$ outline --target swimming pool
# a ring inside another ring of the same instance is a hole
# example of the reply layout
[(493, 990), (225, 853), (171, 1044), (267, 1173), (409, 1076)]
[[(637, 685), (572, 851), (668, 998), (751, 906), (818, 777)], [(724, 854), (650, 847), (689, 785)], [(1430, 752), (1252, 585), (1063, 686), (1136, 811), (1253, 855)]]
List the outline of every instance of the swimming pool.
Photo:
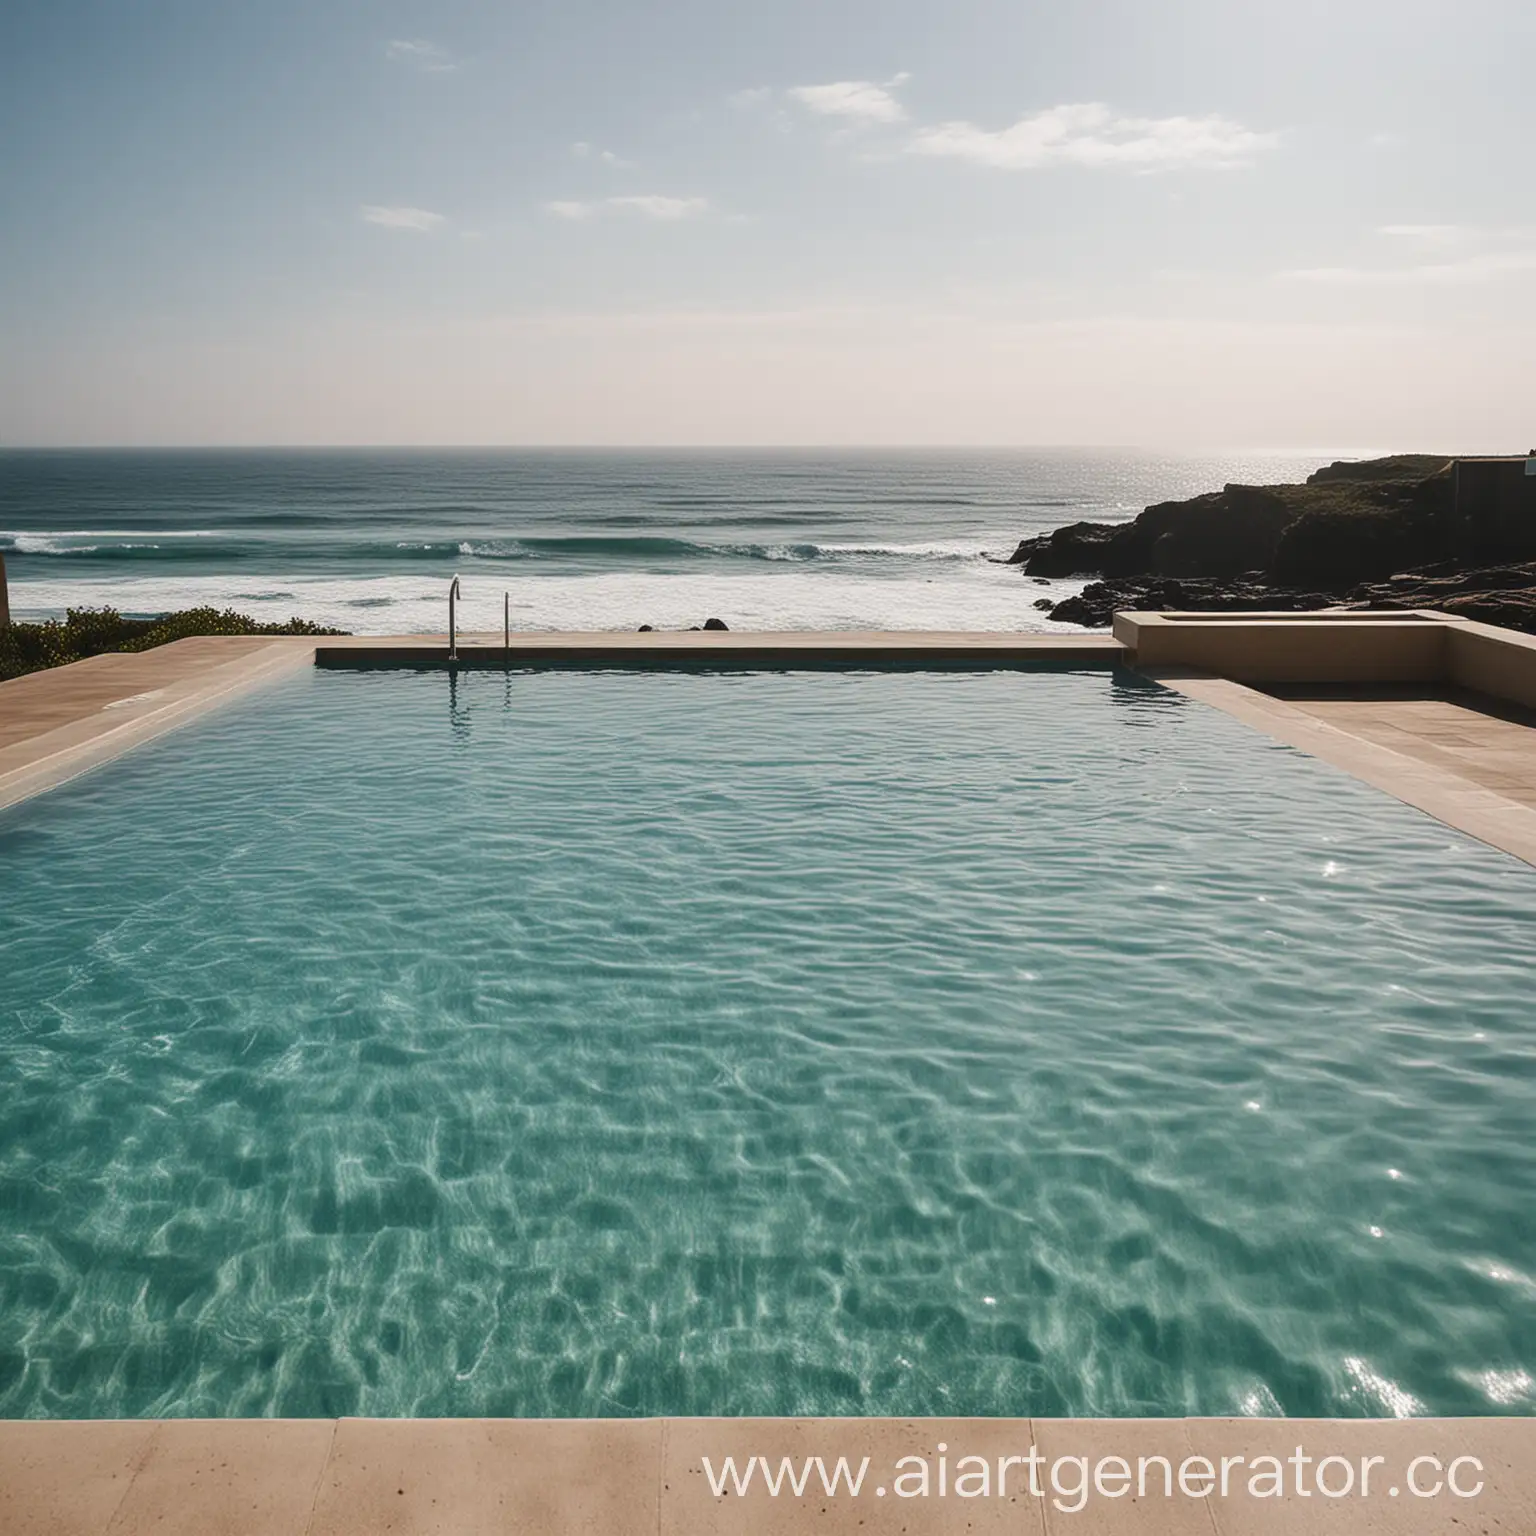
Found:
[(286, 682), (0, 818), (0, 1415), (1362, 1414), (1536, 1412), (1535, 1052), (1530, 1008), (1536, 873), (1224, 717), (1121, 672), (964, 674), (312, 674)]

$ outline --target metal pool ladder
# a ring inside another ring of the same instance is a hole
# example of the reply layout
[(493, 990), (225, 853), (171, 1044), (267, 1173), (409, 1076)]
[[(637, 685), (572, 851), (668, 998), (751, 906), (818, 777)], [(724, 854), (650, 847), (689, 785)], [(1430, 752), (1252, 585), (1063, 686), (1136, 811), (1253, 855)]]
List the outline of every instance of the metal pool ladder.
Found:
[(456, 602), (460, 594), (460, 577), (456, 574), (452, 579), (449, 594), (449, 642), (448, 657), (449, 661), (457, 661), (456, 634)]

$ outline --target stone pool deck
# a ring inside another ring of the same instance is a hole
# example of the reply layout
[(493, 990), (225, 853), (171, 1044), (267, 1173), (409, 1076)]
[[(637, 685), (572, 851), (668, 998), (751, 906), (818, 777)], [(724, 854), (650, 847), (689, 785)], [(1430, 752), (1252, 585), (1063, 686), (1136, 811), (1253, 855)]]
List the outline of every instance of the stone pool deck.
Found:
[[(0, 1530), (7, 1536), (625, 1536), (772, 1536), (776, 1533), (1024, 1533), (1028, 1536), (1316, 1536), (1365, 1532), (1375, 1536), (1529, 1536), (1536, 1531), (1536, 1419), (1438, 1419), (1375, 1421), (1243, 1419), (1091, 1420), (693, 1419), (637, 1420), (197, 1420), (0, 1423)], [(801, 1497), (784, 1484), (775, 1498), (755, 1478), (745, 1495), (712, 1491), (728, 1456), (741, 1468), (754, 1456), (804, 1469), (808, 1458), (869, 1464), (859, 1494), (826, 1493), (817, 1472)], [(980, 1457), (988, 1467), (988, 1490), (973, 1480), (960, 1498), (961, 1457)], [(1247, 1482), (1255, 1468), (1262, 1490), (1276, 1486), (1262, 1455), (1286, 1465), (1284, 1491), (1257, 1498)], [(928, 1490), (895, 1479), (918, 1468), (928, 1467)], [(1087, 1497), (1078, 1505), (1079, 1457), (1091, 1468)], [(1005, 1491), (997, 1494), (996, 1468), (1011, 1457)], [(1034, 1449), (1038, 1495), (1031, 1493), (1026, 1459)], [(1138, 1497), (1135, 1479), (1145, 1458), (1147, 1491)], [(1291, 1457), (1303, 1453), (1300, 1492)], [(939, 1492), (939, 1456), (945, 1457), (945, 1492)], [(1132, 1470), (1127, 1486), (1113, 1457)]]
[(111, 653), (0, 683), (0, 808), (52, 787), (277, 677), (313, 664), (314, 639), (216, 636), (191, 638), (141, 653)]

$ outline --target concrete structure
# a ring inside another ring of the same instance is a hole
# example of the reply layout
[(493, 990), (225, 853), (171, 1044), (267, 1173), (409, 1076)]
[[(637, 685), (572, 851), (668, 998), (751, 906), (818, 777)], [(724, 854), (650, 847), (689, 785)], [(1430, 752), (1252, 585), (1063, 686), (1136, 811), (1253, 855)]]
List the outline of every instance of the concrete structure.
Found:
[(1457, 517), (1471, 532), (1475, 546), (1487, 559), (1528, 558), (1536, 542), (1536, 449), (1526, 456), (1463, 458), (1453, 461), (1453, 497)]
[[(623, 633), (518, 633), (507, 646), (501, 636), (463, 637), (452, 664), (466, 670), (496, 670), (527, 666), (634, 669), (725, 667), (736, 669), (833, 667), (837, 668), (936, 669), (1026, 665), (1112, 665), (1123, 653), (1119, 640), (1104, 634), (1015, 634), (1003, 632), (883, 631), (781, 632), (655, 631)], [(450, 664), (447, 646), (424, 637), (348, 638), (315, 641), (315, 663), (327, 669), (393, 668), (446, 669)]]
[(1196, 668), (1247, 683), (1402, 683), (1456, 686), (1536, 709), (1536, 637), (1430, 611), (1322, 611), (1295, 613), (1116, 613), (1112, 633), (1125, 647), (1130, 665)]

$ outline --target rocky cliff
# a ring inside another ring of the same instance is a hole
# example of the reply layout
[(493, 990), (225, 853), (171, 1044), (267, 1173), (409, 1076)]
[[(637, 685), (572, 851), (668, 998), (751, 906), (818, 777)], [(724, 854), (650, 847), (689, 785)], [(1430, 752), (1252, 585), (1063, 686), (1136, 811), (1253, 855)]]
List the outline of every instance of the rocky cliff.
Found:
[(1338, 605), (1377, 608), (1432, 606), (1536, 633), (1536, 477), (1510, 495), (1506, 486), (1496, 519), (1458, 486), (1455, 461), (1438, 456), (1400, 455), (1368, 461), (1336, 463), (1314, 473), (1303, 485), (1228, 485), (1218, 492), (1149, 507), (1129, 524), (1077, 523), (1020, 543), (1008, 561), (1034, 577), (1097, 576), (1080, 596), (1058, 603), (1037, 602), (1060, 621), (1105, 626), (1114, 610), (1134, 607), (1198, 609), (1304, 609)]

